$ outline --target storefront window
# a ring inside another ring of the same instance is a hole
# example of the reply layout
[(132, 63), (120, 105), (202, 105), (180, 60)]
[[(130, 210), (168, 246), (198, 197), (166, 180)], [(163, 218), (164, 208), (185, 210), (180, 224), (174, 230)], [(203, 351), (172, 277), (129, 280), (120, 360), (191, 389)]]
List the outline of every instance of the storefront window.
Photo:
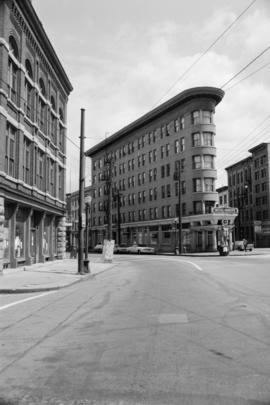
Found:
[(158, 227), (156, 226), (154, 226), (149, 228), (150, 242), (151, 245), (157, 245), (158, 241)]
[(10, 221), (6, 220), (4, 222), (3, 242), (4, 252), (4, 256), (3, 256), (5, 261), (9, 261), (10, 255), (10, 237), (9, 226), (9, 222)]
[(163, 225), (162, 228), (162, 243), (166, 244), (170, 244), (171, 242), (171, 225)]
[(15, 256), (17, 259), (22, 258), (24, 257), (25, 251), (25, 230), (26, 212), (22, 209), (18, 209), (18, 211), (16, 217), (15, 241), (15, 247), (14, 245), (15, 251)]
[(49, 217), (45, 217), (44, 225), (43, 240), (43, 254), (48, 256), (49, 254), (49, 248), (50, 234), (50, 230), (51, 218)]

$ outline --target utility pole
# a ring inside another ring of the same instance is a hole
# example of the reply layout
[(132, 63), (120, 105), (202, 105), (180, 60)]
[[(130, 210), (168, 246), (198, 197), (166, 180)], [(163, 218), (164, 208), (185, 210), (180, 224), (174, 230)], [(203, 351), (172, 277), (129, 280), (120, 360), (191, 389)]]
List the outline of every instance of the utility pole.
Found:
[(84, 144), (85, 134), (84, 136), (85, 124), (85, 109), (81, 109), (81, 121), (80, 144), (80, 159), (79, 182), (79, 216), (78, 220), (79, 220), (78, 224), (79, 230), (78, 228), (79, 233), (78, 244), (78, 274), (84, 274), (83, 249), (83, 243), (84, 237), (83, 233), (84, 227), (83, 219), (84, 215), (84, 198), (85, 176), (85, 163)]

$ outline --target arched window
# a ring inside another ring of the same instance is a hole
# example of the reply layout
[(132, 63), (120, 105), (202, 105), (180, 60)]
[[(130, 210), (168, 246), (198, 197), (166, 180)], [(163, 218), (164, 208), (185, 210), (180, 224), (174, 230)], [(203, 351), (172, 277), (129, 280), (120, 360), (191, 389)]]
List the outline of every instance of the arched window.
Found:
[(46, 91), (44, 82), (42, 78), (40, 78), (39, 81), (39, 85), (42, 95), (46, 97)]
[(33, 72), (31, 62), (27, 59), (26, 58), (25, 65), (26, 71), (28, 76), (32, 79), (33, 79)]
[(51, 96), (51, 106), (54, 111), (56, 110), (56, 105), (55, 100), (53, 96)]
[(17, 43), (13, 36), (10, 36), (9, 39), (9, 43), (10, 51), (12, 52), (16, 59), (19, 59), (19, 53)]

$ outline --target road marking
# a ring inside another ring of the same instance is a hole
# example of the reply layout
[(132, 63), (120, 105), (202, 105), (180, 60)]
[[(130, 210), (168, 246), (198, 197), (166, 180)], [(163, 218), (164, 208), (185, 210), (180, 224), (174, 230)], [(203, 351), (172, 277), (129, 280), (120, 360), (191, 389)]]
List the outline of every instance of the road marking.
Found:
[[(195, 263), (191, 261), (183, 260), (180, 257), (179, 259), (171, 257), (159, 257), (158, 260), (164, 260), (169, 261), (167, 260), (178, 262), (184, 262), (189, 264), (195, 267), (197, 270), (202, 272), (203, 270), (200, 266)], [(134, 258), (135, 260), (140, 261), (144, 260), (146, 261), (150, 261), (154, 259), (152, 258)]]
[(47, 292), (34, 296), (21, 300), (13, 302), (9, 304), (5, 305), (1, 307), (0, 306), (0, 311), (16, 305), (32, 300), (43, 297), (44, 296), (57, 292), (58, 291), (51, 291)]
[(180, 259), (181, 262), (185, 262), (194, 266), (197, 270), (202, 271), (204, 270), (198, 265), (197, 264), (190, 261), (182, 260)]

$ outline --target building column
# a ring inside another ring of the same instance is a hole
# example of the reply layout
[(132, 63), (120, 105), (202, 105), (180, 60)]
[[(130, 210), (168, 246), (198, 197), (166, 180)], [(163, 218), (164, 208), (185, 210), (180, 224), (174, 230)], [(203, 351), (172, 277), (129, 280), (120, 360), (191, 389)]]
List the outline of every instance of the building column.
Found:
[(64, 259), (66, 256), (66, 219), (63, 215), (63, 217), (60, 217), (59, 220), (57, 228), (57, 259)]
[(0, 197), (0, 275), (3, 274), (4, 253), (4, 219), (5, 221), (4, 212), (4, 198), (2, 197)]
[(217, 249), (217, 239), (216, 230), (213, 230), (212, 233), (212, 243), (213, 251), (216, 251)]

